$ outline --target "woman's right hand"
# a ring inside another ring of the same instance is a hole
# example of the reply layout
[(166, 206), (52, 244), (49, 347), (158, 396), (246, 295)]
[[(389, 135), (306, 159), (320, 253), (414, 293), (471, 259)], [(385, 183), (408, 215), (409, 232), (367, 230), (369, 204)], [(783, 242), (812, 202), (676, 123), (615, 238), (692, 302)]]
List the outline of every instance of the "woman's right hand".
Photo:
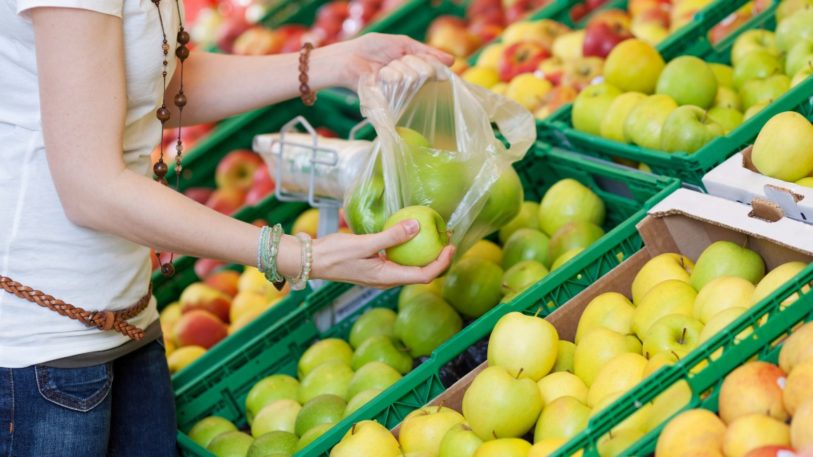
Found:
[(334, 234), (313, 241), (313, 253), (312, 278), (347, 282), (377, 288), (388, 288), (407, 284), (428, 283), (443, 273), (450, 265), (454, 251), (453, 246), (447, 246), (435, 261), (424, 267), (410, 267), (397, 264), (387, 259), (381, 252), (388, 248), (402, 244), (413, 238), (419, 231), (418, 221), (408, 220), (379, 233), (366, 235)]

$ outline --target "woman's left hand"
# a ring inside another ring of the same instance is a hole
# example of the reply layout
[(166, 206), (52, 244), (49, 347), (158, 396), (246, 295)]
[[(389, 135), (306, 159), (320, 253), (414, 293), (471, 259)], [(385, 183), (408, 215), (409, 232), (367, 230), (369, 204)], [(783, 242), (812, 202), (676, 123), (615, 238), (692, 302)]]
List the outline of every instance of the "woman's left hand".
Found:
[(404, 36), (372, 33), (361, 36), (352, 40), (339, 43), (319, 49), (314, 52), (320, 52), (324, 58), (329, 59), (332, 63), (331, 67), (337, 69), (335, 85), (353, 90), (357, 89), (359, 81), (363, 76), (372, 74), (394, 61), (409, 55), (414, 55), (421, 58), (434, 58), (446, 65), (451, 65), (454, 60), (451, 55)]

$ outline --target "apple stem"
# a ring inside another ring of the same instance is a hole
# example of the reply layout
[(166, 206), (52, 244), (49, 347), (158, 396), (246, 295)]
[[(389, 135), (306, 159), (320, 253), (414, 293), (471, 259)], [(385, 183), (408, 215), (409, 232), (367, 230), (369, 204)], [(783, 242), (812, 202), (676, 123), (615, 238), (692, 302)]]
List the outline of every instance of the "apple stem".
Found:
[(685, 340), (687, 332), (687, 328), (684, 327), (682, 331), (682, 332), (681, 336), (679, 340), (679, 344), (685, 344)]
[(520, 368), (520, 369), (517, 374), (516, 377), (516, 379), (520, 379), (519, 378), (523, 372), (524, 370), (524, 368)]
[(492, 430), (492, 436), (495, 438), (493, 439), (498, 439), (498, 437), (495, 430)]
[(351, 435), (354, 435), (356, 431), (356, 425), (358, 425), (354, 423), (351, 429)]
[(535, 311), (534, 317), (538, 317), (542, 310), (542, 309), (540, 306), (538, 309), (537, 307), (536, 313)]
[[(680, 360), (680, 356), (674, 351), (669, 351), (677, 358), (675, 359)], [(684, 334), (686, 330), (687, 329), (684, 329)]]

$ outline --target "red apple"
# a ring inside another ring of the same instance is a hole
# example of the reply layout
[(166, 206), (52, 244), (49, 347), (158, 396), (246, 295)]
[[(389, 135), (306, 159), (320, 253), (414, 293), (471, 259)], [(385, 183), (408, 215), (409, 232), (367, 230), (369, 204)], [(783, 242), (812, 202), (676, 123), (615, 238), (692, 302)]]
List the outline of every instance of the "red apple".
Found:
[(643, 11), (637, 15), (633, 16), (633, 22), (640, 23), (655, 23), (663, 27), (668, 29), (670, 22), (670, 14), (668, 8), (651, 8)]
[(602, 75), (603, 67), (603, 59), (596, 57), (582, 57), (565, 63), (564, 74), (561, 84), (573, 86), (577, 91), (581, 91), (588, 86), (598, 77)]
[(571, 9), (569, 15), (572, 22), (578, 22), (582, 20), (589, 12), (585, 4), (581, 3), (580, 4), (574, 5)]
[(524, 18), (531, 9), (531, 0), (516, 0), (512, 5), (505, 9), (505, 13), (504, 13), (506, 22), (510, 24), (519, 21)]
[(476, 19), (468, 26), (468, 31), (475, 36), (476, 36), (481, 43), (486, 43), (492, 41), (501, 34), (504, 29), (500, 23), (488, 21), (484, 19), (482, 20)]
[(445, 51), (457, 57), (466, 58), (477, 49), (478, 49), (481, 43), (477, 36), (468, 31), (463, 20), (455, 17), (445, 17), (441, 22), (436, 21), (427, 36), (427, 44), (438, 49)]
[(233, 188), (245, 192), (252, 186), (254, 172), (264, 163), (259, 155), (249, 150), (234, 150), (226, 155), (219, 163), (215, 171), (215, 180), (218, 188)]
[(175, 340), (180, 347), (194, 345), (200, 346), (207, 349), (213, 346), (228, 335), (228, 328), (218, 317), (207, 311), (203, 310), (194, 310), (183, 314), (173, 328), (173, 333)]
[(211, 196), (214, 191), (213, 189), (205, 188), (201, 187), (187, 188), (183, 193), (186, 196), (198, 202), (198, 203), (205, 204)]
[(327, 127), (318, 127), (314, 129), (318, 135), (325, 138), (339, 138), (339, 135), (331, 129)]
[(254, 205), (260, 202), (267, 196), (275, 190), (275, 183), (269, 173), (267, 166), (264, 163), (262, 166), (258, 167), (253, 176), (253, 183), (246, 196), (244, 204), (247, 205)]
[(468, 24), (466, 20), (457, 16), (445, 15), (441, 15), (434, 19), (427, 28), (426, 35), (426, 41), (431, 40), (432, 36), (440, 30), (449, 27), (460, 29), (465, 29)]
[(227, 53), (232, 53), (235, 40), (252, 25), (248, 23), (243, 15), (239, 15), (235, 17), (229, 17), (226, 22), (219, 30), (216, 42), (218, 48)]
[(194, 266), (194, 270), (198, 278), (204, 279), (223, 266), (227, 264), (221, 261), (212, 259), (201, 258), (196, 260)]
[(536, 70), (546, 79), (556, 86), (560, 84), (565, 73), (565, 63), (559, 57), (551, 56), (542, 61)]
[(671, 0), (628, 0), (627, 10), (633, 18), (649, 10), (662, 10), (668, 13), (671, 7)]
[(598, 8), (607, 2), (609, 0), (586, 0), (585, 4), (588, 10), (588, 11), (592, 11)]
[(711, 29), (709, 33), (709, 40), (714, 44), (718, 43), (745, 23), (749, 21), (750, 17), (747, 15), (740, 12), (735, 12), (726, 17), (725, 19)]
[(252, 220), (252, 225), (254, 225), (258, 227), (263, 227), (269, 225), (267, 221), (263, 219), (257, 219), (253, 221)]
[(245, 192), (239, 189), (233, 188), (220, 188), (215, 190), (209, 199), (206, 203), (207, 206), (217, 211), (227, 215), (231, 215), (244, 205), (245, 197)]
[(796, 455), (793, 448), (787, 446), (772, 445), (768, 446), (765, 446), (751, 450), (743, 457), (788, 457)]
[(531, 72), (535, 71), (541, 62), (550, 56), (549, 52), (542, 44), (531, 42), (519, 42), (506, 47), (503, 52), (502, 58), (498, 65), (498, 71), (501, 80), (505, 82), (509, 81), (519, 74)]
[(240, 275), (239, 273), (233, 270), (224, 270), (211, 273), (204, 281), (205, 284), (233, 298), (238, 293), (238, 287), (237, 287)]
[(631, 30), (631, 23), (629, 18), (624, 11), (616, 10), (608, 10), (590, 20), (586, 28), (583, 46), (583, 55), (605, 58), (616, 45), (622, 41), (633, 37)]
[(277, 34), (281, 36), (283, 40), (283, 44), (280, 50), (280, 53), (298, 52), (301, 48), (303, 40), (302, 39), (303, 35), (308, 31), (308, 28), (299, 24), (287, 24), (277, 28)]
[(314, 29), (322, 30), (326, 37), (332, 37), (337, 36), (342, 30), (342, 24), (349, 15), (349, 3), (342, 1), (335, 1), (326, 4), (319, 8), (314, 26)]
[(216, 316), (223, 322), (229, 322), (229, 313), (231, 305), (231, 297), (220, 290), (211, 286), (201, 282), (191, 284), (184, 289), (179, 299), (182, 314), (195, 310), (201, 309), (209, 312)]
[(471, 19), (477, 18), (490, 11), (497, 10), (502, 14), (503, 8), (501, 0), (472, 0), (469, 5), (466, 12), (466, 18)]

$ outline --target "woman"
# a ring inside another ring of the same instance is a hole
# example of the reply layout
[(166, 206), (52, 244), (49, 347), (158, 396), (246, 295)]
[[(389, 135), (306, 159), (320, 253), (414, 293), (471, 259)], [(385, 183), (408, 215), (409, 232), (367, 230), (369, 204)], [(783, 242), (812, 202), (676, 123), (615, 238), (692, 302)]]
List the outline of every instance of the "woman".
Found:
[[(337, 234), (313, 241), (282, 236), (216, 213), (153, 180), (148, 157), (161, 136), (161, 127), (209, 122), (296, 96), (303, 77), (303, 101), (320, 88), (335, 86), (356, 88), (360, 77), (380, 70), (391, 77), (413, 78), (430, 68), (423, 59), (434, 58), (450, 64), (450, 57), (403, 37), (374, 35), (296, 55), (245, 57), (196, 53), (180, 60), (186, 39), (180, 22), (182, 7), (173, 0), (0, 0), (0, 195), (0, 278), (7, 293), (0, 290), (0, 456), (166, 456), (175, 454), (174, 408), (155, 305), (149, 291), (150, 263), (148, 247), (261, 267), (270, 279), (302, 282), (309, 277), (351, 282), (377, 287), (430, 281), (446, 268), (453, 252), (449, 247), (427, 268), (406, 268), (394, 264), (377, 255), (382, 249), (405, 242), (419, 231), (416, 221), (408, 221), (380, 234), (361, 236)], [(83, 309), (69, 311), (44, 293)]]

